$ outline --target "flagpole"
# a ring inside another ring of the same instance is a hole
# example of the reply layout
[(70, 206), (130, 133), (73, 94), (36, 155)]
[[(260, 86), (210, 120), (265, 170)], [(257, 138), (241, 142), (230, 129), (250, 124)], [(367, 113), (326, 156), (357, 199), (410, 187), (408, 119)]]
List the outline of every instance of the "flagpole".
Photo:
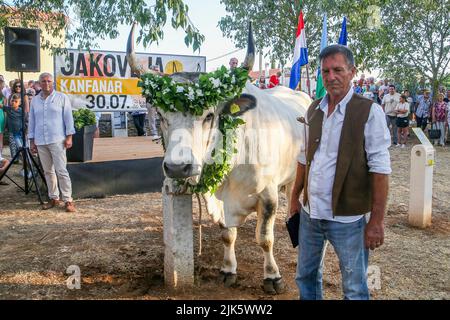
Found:
[(309, 63), (307, 64), (306, 65), (307, 81), (308, 93), (311, 98), (311, 85), (309, 73)]

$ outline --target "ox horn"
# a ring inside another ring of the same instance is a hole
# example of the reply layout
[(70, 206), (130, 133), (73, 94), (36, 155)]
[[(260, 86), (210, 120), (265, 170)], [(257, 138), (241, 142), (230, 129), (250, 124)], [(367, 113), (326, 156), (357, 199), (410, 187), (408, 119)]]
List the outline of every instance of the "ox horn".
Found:
[(255, 60), (255, 47), (252, 28), (252, 23), (250, 20), (249, 22), (248, 43), (247, 48), (247, 52), (246, 56), (242, 65), (242, 67), (248, 70), (249, 72), (252, 71)]
[(128, 63), (129, 64), (131, 69), (131, 73), (140, 76), (147, 72), (152, 72), (143, 66), (139, 65), (136, 58), (134, 47), (134, 33), (135, 27), (138, 23), (134, 22), (131, 29), (128, 39), (127, 44), (127, 50), (126, 55)]

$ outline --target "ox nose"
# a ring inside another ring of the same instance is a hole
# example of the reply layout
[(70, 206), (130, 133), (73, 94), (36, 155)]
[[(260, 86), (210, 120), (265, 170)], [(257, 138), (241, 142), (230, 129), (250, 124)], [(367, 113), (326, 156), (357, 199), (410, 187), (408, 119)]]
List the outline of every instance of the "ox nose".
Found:
[(191, 164), (169, 164), (165, 162), (164, 162), (163, 166), (166, 174), (169, 178), (186, 178), (198, 175), (198, 170), (194, 170), (194, 166)]

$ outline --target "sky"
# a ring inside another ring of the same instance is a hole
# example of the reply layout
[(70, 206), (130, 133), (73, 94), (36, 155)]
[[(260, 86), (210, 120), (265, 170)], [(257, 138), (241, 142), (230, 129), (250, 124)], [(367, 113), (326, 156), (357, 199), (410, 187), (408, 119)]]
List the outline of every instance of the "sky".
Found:
[[(185, 33), (180, 29), (175, 31), (171, 26), (169, 17), (164, 30), (164, 39), (157, 44), (153, 43), (146, 48), (140, 43), (136, 48), (137, 52), (157, 53), (206, 56), (206, 67), (207, 71), (212, 71), (223, 65), (227, 66), (231, 57), (236, 57), (239, 61), (239, 65), (243, 61), (246, 53), (246, 49), (242, 49), (235, 53), (213, 61), (208, 61), (233, 51), (238, 50), (230, 39), (223, 36), (218, 25), (220, 18), (226, 15), (225, 6), (220, 4), (219, 0), (187, 0), (183, 1), (189, 6), (189, 17), (194, 24), (206, 38), (199, 51), (193, 52), (192, 47), (186, 47), (184, 41)], [(127, 38), (130, 30), (130, 26), (123, 26), (119, 28), (120, 34), (119, 38), (112, 40), (101, 40), (97, 41), (100, 50), (106, 50), (125, 51)], [(254, 71), (257, 67), (260, 59), (256, 58)], [(123, 44), (122, 48), (118, 48), (118, 43)], [(263, 61), (263, 69), (265, 61)]]

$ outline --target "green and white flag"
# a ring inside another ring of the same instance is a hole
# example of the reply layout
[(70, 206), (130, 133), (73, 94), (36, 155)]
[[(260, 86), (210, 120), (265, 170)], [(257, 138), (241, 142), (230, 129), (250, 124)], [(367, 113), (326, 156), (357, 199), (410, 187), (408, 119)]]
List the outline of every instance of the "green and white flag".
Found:
[[(320, 63), (319, 65), (317, 76), (316, 91), (316, 94), (315, 99), (319, 99), (325, 96), (326, 94), (326, 90), (324, 86), (323, 85), (323, 81), (321, 72), (320, 67)], [(323, 17), (323, 25), (322, 32), (321, 45), (320, 50), (322, 51), (327, 45), (327, 17), (326, 12)]]

